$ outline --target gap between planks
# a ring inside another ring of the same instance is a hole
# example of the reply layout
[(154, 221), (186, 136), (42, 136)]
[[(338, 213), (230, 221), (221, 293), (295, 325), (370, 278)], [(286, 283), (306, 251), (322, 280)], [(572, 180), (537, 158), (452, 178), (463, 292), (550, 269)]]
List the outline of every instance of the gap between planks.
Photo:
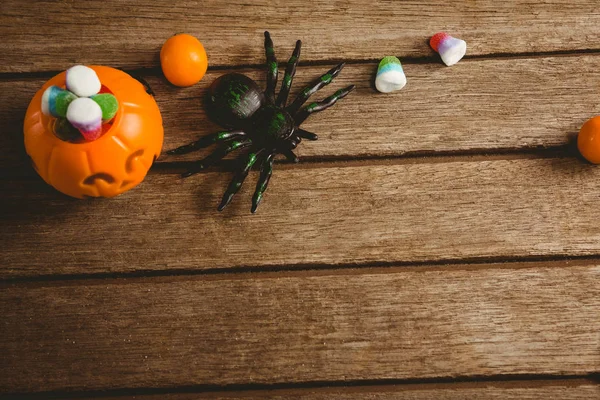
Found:
[(145, 400), (243, 399), (291, 399), (322, 400), (334, 398), (381, 400), (393, 399), (422, 400), (433, 398), (446, 400), (485, 399), (540, 399), (557, 398), (551, 395), (562, 395), (561, 399), (584, 399), (589, 400), (596, 395), (600, 396), (599, 376), (593, 374), (582, 376), (491, 376), (468, 380), (455, 379), (447, 380), (423, 380), (331, 382), (295, 384), (251, 385), (240, 385), (222, 386), (217, 388), (181, 387), (169, 389), (149, 388), (67, 392), (49, 392), (14, 394), (10, 395), (13, 400), (29, 399), (33, 400), (46, 399), (82, 400), (87, 399), (122, 400), (126, 398)]
[[(556, 51), (491, 53), (479, 55), (465, 55), (460, 62), (495, 60), (515, 60), (545, 58), (549, 57), (564, 58), (592, 55), (600, 55), (600, 49), (579, 49), (577, 50)], [(48, 79), (64, 71), (62, 70), (42, 71), (0, 72), (0, 81), (22, 81)], [(322, 60), (315, 60), (299, 61), (297, 67), (307, 67), (332, 66), (343, 62), (347, 65), (367, 65), (372, 64), (375, 69), (382, 59), (326, 59)], [(256, 69), (260, 70), (266, 68), (265, 63), (256, 64), (222, 65), (209, 65), (206, 72), (221, 72), (225, 74), (230, 71), (234, 72), (239, 70)], [(126, 68), (126, 66), (110, 65), (115, 68), (122, 69), (129, 74), (133, 74), (144, 77), (163, 77), (161, 67)], [(443, 65), (438, 55), (430, 56), (415, 57), (407, 56), (401, 58), (401, 63), (405, 65), (426, 64)], [(278, 64), (280, 70), (284, 70), (287, 64), (285, 60), (279, 59)]]
[(88, 285), (104, 285), (114, 281), (120, 284), (136, 284), (145, 282), (162, 283), (182, 281), (206, 281), (259, 279), (278, 279), (288, 277), (340, 276), (390, 274), (405, 272), (461, 271), (480, 271), (485, 269), (516, 270), (538, 268), (548, 266), (558, 268), (579, 267), (600, 265), (600, 255), (574, 257), (570, 256), (526, 257), (511, 259), (505, 257), (464, 259), (460, 260), (435, 260), (419, 262), (383, 262), (359, 264), (333, 265), (326, 264), (286, 265), (269, 267), (259, 266), (252, 266), (229, 268), (174, 270), (140, 270), (117, 273), (65, 274), (9, 277), (0, 279), (0, 288), (17, 287), (31, 288)]
[[(519, 149), (508, 148), (496, 149), (476, 149), (463, 151), (437, 152), (411, 152), (395, 156), (364, 156), (359, 158), (347, 156), (334, 156), (330, 157), (308, 156), (302, 157), (298, 163), (292, 163), (286, 160), (283, 156), (279, 155), (275, 162), (278, 171), (295, 169), (352, 168), (360, 167), (450, 163), (463, 162), (496, 161), (546, 159), (569, 159), (576, 158), (584, 164), (590, 164), (579, 153), (574, 143), (566, 145), (551, 147), (535, 147)], [(179, 175), (189, 170), (195, 161), (165, 161), (153, 164), (147, 175), (165, 174), (170, 175)], [(0, 169), (0, 180), (42, 180), (32, 168), (17, 172)], [(209, 168), (200, 171), (195, 175), (217, 172), (233, 172), (236, 168), (236, 163), (234, 159), (228, 158)], [(252, 170), (258, 171), (259, 167), (254, 166)]]

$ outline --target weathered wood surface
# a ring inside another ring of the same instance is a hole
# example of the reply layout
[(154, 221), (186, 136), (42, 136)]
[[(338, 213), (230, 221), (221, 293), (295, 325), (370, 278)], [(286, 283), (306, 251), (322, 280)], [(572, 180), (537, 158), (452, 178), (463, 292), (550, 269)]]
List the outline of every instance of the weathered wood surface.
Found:
[(183, 32), (197, 36), (205, 44), (211, 65), (245, 65), (263, 62), (262, 34), (267, 28), (273, 34), (279, 58), (283, 62), (290, 56), (296, 38), (304, 40), (303, 61), (340, 59), (373, 60), (389, 54), (417, 57), (434, 55), (427, 41), (437, 31), (446, 30), (468, 41), (470, 55), (600, 49), (600, 11), (596, 0), (493, 1), (459, 2), (420, 1), (416, 2), (366, 1), (315, 1), (293, 0), (282, 3), (265, 0), (248, 2), (194, 1), (181, 0), (165, 2), (142, 0), (129, 4), (114, 0), (75, 2), (60, 1), (39, 3), (14, 0), (4, 0), (0, 6), (2, 17), (0, 32), (4, 45), (0, 58), (0, 72), (15, 72), (65, 69), (75, 63), (101, 64), (133, 68), (158, 66), (158, 55), (162, 43), (173, 34)]
[(467, 266), (452, 268), (388, 268), (383, 270), (262, 274), (57, 282), (5, 285), (0, 292), (3, 313), (0, 345), (5, 371), (0, 377), (0, 390), (7, 392), (58, 390), (89, 390), (144, 387), (163, 388), (182, 386), (290, 382), (374, 380), (533, 374), (589, 374), (600, 368), (600, 266), (596, 264), (536, 264), (526, 265), (493, 265), (483, 269)]
[[(143, 400), (240, 399), (546, 399), (599, 399), (600, 345), (600, 226), (597, 222), (600, 170), (575, 158), (570, 145), (583, 121), (600, 111), (600, 9), (596, 0), (438, 2), (336, 1), (236, 2), (175, 0), (165, 3), (146, 1), (29, 2), (6, 0), (0, 3), (0, 33), (4, 46), (0, 54), (0, 281), (0, 323), (0, 394), (55, 391), (69, 396), (123, 398), (139, 389)], [(215, 77), (234, 70), (247, 74), (264, 86), (262, 31), (271, 30), (279, 63), (286, 63), (296, 39), (305, 43), (293, 93), (339, 60), (350, 61), (343, 73), (318, 98), (353, 82), (358, 89), (333, 108), (308, 120), (303, 127), (320, 134), (319, 142), (302, 144), (297, 152), (306, 162), (296, 165), (279, 164), (258, 215), (248, 213), (256, 172), (224, 213), (214, 210), (232, 173), (218, 169), (180, 181), (181, 164), (205, 153), (177, 158), (163, 156), (141, 187), (113, 200), (77, 201), (56, 193), (35, 176), (22, 149), (22, 120), (29, 100), (51, 73), (81, 62), (140, 70), (155, 89), (165, 122), (165, 150), (219, 129), (207, 119), (201, 98)], [(211, 69), (200, 84), (186, 89), (172, 88), (160, 74), (158, 54), (164, 40), (178, 31), (197, 35), (207, 48)], [(399, 94), (379, 95), (372, 86), (377, 60), (390, 53), (402, 57), (409, 84)], [(427, 44), (428, 37), (442, 29), (468, 40), (468, 58), (446, 69)], [(576, 261), (538, 261), (567, 257), (583, 258)], [(273, 383), (279, 390), (263, 390)]]
[[(550, 399), (571, 400), (588, 400), (600, 398), (600, 386), (590, 381), (573, 379), (575, 380), (532, 381), (502, 382), (487, 382), (440, 384), (420, 384), (335, 388), (322, 388), (279, 390), (259, 390), (240, 392), (219, 392), (142, 395), (138, 394), (129, 396), (105, 397), (104, 400), (123, 400), (127, 399), (150, 400), (198, 400), (202, 399), (221, 400), (282, 400), (286, 399), (305, 400), (326, 400), (333, 399), (356, 400), (515, 400), (546, 400)], [(97, 397), (68, 397), (74, 400), (92, 399)]]
[(597, 222), (600, 170), (575, 159), (513, 159), (432, 159), (407, 163), (344, 163), (297, 165), (277, 165), (269, 189), (257, 214), (250, 214), (250, 200), (258, 173), (253, 173), (231, 205), (221, 214), (215, 209), (232, 174), (226, 171), (206, 172), (184, 180), (173, 174), (151, 174), (141, 186), (115, 199), (86, 201), (67, 198), (48, 187), (39, 178), (1, 181), (0, 217), (3, 221), (0, 277), (162, 270), (197, 270), (217, 268), (325, 265), (525, 257), (598, 255), (600, 251), (600, 226)]
[[(524, 150), (539, 147), (565, 146), (572, 141), (582, 124), (595, 112), (600, 113), (600, 55), (517, 59), (470, 60), (449, 68), (436, 64), (416, 64), (404, 65), (410, 81), (401, 92), (391, 95), (378, 94), (372, 86), (372, 78), (377, 64), (348, 65), (332, 85), (314, 97), (324, 98), (338, 88), (351, 84), (357, 84), (357, 90), (334, 107), (309, 119), (302, 127), (320, 134), (320, 140), (314, 143), (304, 142), (298, 149), (298, 155), (309, 158), (392, 156), (419, 153), (484, 152)], [(221, 129), (209, 120), (205, 113), (202, 98), (211, 82), (226, 71), (209, 72), (199, 86), (183, 89), (171, 87), (162, 77), (147, 77), (157, 94), (156, 98), (164, 117), (165, 149), (170, 149)], [(32, 96), (42, 85), (45, 79), (0, 81), (0, 103), (7, 105), (0, 110), (0, 120), (4, 128), (0, 137), (0, 166), (8, 174), (32, 172), (24, 155), (22, 140), (22, 123), (25, 111)], [(329, 66), (299, 67), (294, 86), (296, 91), (326, 70)], [(264, 87), (264, 70), (241, 70), (258, 81)], [(183, 157), (160, 157), (161, 162), (198, 159), (198, 153)]]

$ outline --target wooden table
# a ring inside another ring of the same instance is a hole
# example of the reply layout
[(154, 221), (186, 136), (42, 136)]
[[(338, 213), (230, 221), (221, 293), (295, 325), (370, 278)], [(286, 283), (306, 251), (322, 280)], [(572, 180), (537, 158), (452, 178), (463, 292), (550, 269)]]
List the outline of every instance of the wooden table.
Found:
[[(600, 169), (578, 158), (572, 142), (584, 120), (600, 112), (600, 9), (597, 0), (414, 2), (320, 1), (135, 1), (39, 2), (4, 0), (1, 5), (0, 99), (1, 270), (0, 391), (11, 398), (135, 398), (144, 400), (233, 399), (600, 399)], [(179, 176), (199, 154), (183, 157), (161, 156), (141, 186), (115, 199), (82, 201), (65, 197), (42, 182), (29, 165), (22, 144), (22, 120), (29, 100), (48, 78), (76, 63), (111, 65), (142, 74), (154, 89), (164, 120), (166, 150), (220, 129), (206, 117), (200, 100), (214, 78), (231, 71), (242, 72), (265, 85), (263, 30), (270, 30), (282, 68), (299, 37), (304, 46), (292, 94), (342, 59), (348, 63), (341, 75), (317, 96), (322, 98), (351, 83), (358, 89), (331, 109), (310, 118), (303, 127), (320, 135), (320, 140), (299, 145), (300, 164), (276, 163), (271, 185), (257, 215), (249, 212), (256, 171), (224, 213), (215, 210), (231, 174), (231, 162), (182, 181)], [(209, 54), (210, 71), (198, 85), (186, 89), (171, 87), (161, 75), (157, 56), (163, 41), (178, 31), (193, 34), (203, 42)], [(372, 88), (379, 58), (397, 54), (403, 61), (409, 85), (397, 94), (381, 95)], [(468, 41), (468, 56), (454, 67), (446, 68), (428, 46), (428, 37), (443, 29)]]

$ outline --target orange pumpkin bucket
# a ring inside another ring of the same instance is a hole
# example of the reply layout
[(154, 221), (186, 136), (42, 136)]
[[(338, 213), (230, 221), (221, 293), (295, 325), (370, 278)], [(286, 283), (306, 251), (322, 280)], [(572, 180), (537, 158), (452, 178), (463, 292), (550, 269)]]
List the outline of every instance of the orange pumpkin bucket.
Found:
[(145, 177), (153, 162), (160, 154), (163, 141), (163, 129), (160, 111), (154, 99), (140, 82), (124, 72), (113, 68), (102, 66), (90, 66), (97, 74), (104, 91), (111, 93), (115, 96), (119, 104), (118, 112), (110, 123), (103, 125), (103, 134), (94, 141), (69, 142), (61, 139), (53, 132), (57, 119), (42, 112), (42, 95), (49, 86), (66, 87), (66, 71), (49, 80), (34, 96), (28, 108), (24, 123), (24, 137), (26, 153), (31, 157), (35, 169), (46, 182), (61, 192), (75, 198), (98, 197), (114, 197), (138, 185)]

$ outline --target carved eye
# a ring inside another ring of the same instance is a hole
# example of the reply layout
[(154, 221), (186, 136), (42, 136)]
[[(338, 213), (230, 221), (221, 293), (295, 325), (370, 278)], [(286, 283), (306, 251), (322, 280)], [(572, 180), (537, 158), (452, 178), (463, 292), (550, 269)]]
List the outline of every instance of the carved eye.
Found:
[(125, 168), (128, 173), (132, 173), (134, 169), (134, 164), (133, 166), (134, 161), (140, 157), (144, 155), (144, 149), (139, 149), (130, 154), (126, 161)]

